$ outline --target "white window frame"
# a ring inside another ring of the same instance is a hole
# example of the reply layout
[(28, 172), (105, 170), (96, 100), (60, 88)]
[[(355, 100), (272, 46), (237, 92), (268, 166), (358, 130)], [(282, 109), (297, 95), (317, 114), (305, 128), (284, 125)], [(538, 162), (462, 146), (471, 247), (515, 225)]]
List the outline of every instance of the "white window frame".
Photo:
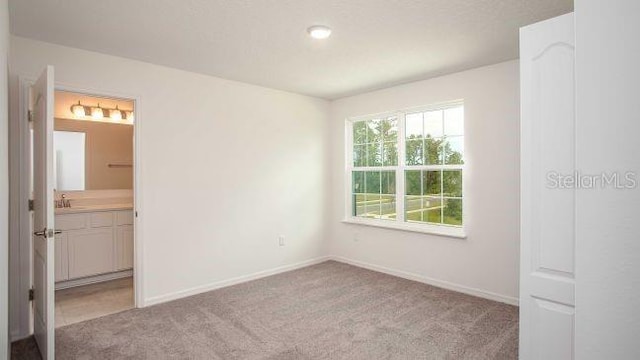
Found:
[[(420, 165), (407, 167), (406, 163), (405, 132), (405, 118), (407, 114), (445, 109), (458, 106), (464, 106), (464, 101), (460, 99), (426, 106), (414, 107), (406, 109), (346, 118), (345, 123), (345, 205), (343, 223), (355, 224), (438, 235), (457, 238), (466, 238), (465, 230), (467, 214), (465, 183), (467, 178), (465, 169), (467, 161), (461, 165)], [(463, 188), (463, 201), (462, 226), (443, 224), (405, 222), (405, 170), (443, 170), (450, 169), (462, 170)], [(398, 123), (398, 164), (394, 166), (377, 166), (353, 167), (353, 123), (385, 117), (396, 116)], [(396, 172), (396, 220), (376, 219), (358, 217), (353, 215), (352, 176), (352, 171), (383, 171), (392, 170)], [(466, 144), (466, 130), (464, 136)]]

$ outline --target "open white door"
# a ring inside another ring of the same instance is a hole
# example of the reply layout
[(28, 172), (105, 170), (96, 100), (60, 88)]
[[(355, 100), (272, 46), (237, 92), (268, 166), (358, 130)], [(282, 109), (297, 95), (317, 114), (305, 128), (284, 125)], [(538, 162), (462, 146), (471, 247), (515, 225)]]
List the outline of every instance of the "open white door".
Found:
[(34, 335), (42, 356), (44, 360), (54, 360), (55, 319), (54, 289), (54, 195), (53, 188), (54, 180), (53, 175), (54, 77), (54, 70), (52, 66), (47, 67), (32, 88), (31, 94), (33, 107), (31, 113), (33, 124), (33, 199), (34, 203), (33, 222), (35, 231), (33, 237), (33, 296)]
[(522, 28), (520, 34), (521, 98), (521, 244), (520, 303), (520, 359), (569, 360), (574, 358), (575, 271), (575, 186), (558, 179), (575, 176), (576, 167), (575, 138), (576, 133), (574, 56), (575, 50), (573, 14), (568, 14)]

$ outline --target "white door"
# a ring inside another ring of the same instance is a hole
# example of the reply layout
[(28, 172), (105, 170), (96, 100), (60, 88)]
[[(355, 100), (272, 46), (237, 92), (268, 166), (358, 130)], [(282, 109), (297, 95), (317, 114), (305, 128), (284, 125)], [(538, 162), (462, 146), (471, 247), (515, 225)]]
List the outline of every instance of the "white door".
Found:
[(575, 133), (574, 18), (572, 13), (522, 28), (520, 33), (521, 91), (521, 245), (520, 300), (520, 359), (569, 360), (574, 358), (575, 273), (574, 269), (575, 235), (575, 188), (570, 182), (575, 170)]
[(32, 88), (31, 95), (33, 127), (33, 197), (34, 203), (33, 224), (34, 228), (33, 245), (33, 287), (34, 295), (33, 304), (34, 326), (34, 336), (44, 360), (54, 360), (54, 320), (55, 309), (54, 298), (55, 277), (54, 258), (54, 234), (53, 151), (53, 139), (54, 73), (52, 65), (47, 67)]

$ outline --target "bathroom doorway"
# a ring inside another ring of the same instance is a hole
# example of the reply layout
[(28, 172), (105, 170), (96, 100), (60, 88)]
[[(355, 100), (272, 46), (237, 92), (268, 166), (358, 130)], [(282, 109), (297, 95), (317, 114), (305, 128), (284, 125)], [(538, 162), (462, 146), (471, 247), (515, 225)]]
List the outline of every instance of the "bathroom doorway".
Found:
[(56, 328), (135, 308), (134, 282), (135, 226), (134, 195), (135, 191), (135, 100), (56, 88), (54, 102), (53, 164), (54, 176), (55, 229), (59, 232), (55, 237), (55, 324)]

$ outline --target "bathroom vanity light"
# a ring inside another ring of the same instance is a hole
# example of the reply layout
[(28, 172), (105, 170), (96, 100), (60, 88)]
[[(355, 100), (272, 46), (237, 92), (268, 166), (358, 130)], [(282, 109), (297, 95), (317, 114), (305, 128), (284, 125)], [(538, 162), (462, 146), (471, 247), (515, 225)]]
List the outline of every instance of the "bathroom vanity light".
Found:
[(77, 118), (83, 120), (90, 120), (117, 123), (133, 124), (134, 118), (134, 114), (132, 110), (122, 110), (117, 106), (114, 108), (109, 108), (101, 107), (99, 103), (95, 106), (91, 106), (83, 105), (79, 100), (78, 103), (71, 106), (70, 109), (76, 119)]
[(312, 38), (317, 39), (324, 39), (328, 38), (331, 34), (331, 30), (329, 27), (321, 25), (316, 25), (308, 28), (307, 31)]

